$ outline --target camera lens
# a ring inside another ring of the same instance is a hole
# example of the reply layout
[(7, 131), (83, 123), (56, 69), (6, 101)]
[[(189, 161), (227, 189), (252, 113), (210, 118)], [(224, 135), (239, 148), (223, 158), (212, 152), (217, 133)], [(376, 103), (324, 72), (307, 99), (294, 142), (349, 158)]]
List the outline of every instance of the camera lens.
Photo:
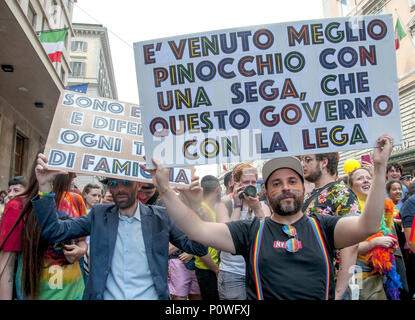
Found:
[(257, 190), (255, 186), (250, 185), (248, 186), (244, 189), (244, 193), (248, 196), (255, 197), (257, 192)]

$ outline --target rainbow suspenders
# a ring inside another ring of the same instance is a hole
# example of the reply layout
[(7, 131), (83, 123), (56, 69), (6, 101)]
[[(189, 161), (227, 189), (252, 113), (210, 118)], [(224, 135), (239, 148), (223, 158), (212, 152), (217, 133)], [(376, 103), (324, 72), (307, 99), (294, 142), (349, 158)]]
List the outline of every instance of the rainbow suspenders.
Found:
[[(260, 276), (258, 261), (259, 254), (260, 250), (263, 231), (264, 223), (265, 220), (260, 220), (260, 224), (255, 239), (253, 250), (253, 264), (254, 278), (256, 290), (257, 298), (259, 300), (264, 300), (263, 295)], [(314, 217), (308, 217), (309, 220), (313, 228), (314, 233), (319, 244), (320, 249), (322, 253), (326, 269), (326, 286), (324, 300), (329, 300), (330, 277), (330, 273), (331, 265), (326, 245), (325, 244), (320, 227)]]

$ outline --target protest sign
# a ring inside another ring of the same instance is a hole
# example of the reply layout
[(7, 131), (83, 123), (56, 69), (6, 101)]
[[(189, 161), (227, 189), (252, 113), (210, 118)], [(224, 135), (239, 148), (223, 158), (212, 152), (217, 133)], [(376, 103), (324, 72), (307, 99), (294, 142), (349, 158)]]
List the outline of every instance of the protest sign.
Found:
[(134, 43), (134, 49), (139, 99), (142, 107), (144, 140), (147, 155), (160, 159), (165, 166), (201, 165), (210, 163), (237, 162), (256, 159), (337, 151), (373, 147), (381, 134), (388, 133), (395, 139), (395, 144), (401, 144), (401, 135), (393, 22), (391, 14), (359, 17), (325, 19), (247, 27), (200, 33)]
[[(144, 164), (144, 150), (141, 120), (141, 108), (137, 105), (99, 97), (93, 97), (68, 91), (62, 91), (55, 113), (45, 148), (45, 153), (48, 159), (48, 167), (61, 169), (66, 171), (139, 181), (151, 182), (151, 175), (140, 168), (139, 164)], [(169, 180), (172, 184), (189, 185), (191, 181), (192, 168), (171, 168)]]

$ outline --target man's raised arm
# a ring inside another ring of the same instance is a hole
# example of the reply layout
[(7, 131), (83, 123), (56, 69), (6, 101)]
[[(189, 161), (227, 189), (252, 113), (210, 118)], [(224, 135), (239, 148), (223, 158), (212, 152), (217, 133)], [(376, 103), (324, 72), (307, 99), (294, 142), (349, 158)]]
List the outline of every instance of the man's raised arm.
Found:
[(386, 178), (386, 171), (387, 163), (393, 148), (393, 138), (388, 135), (383, 135), (377, 139), (377, 146), (373, 149), (372, 159), (374, 164), (372, 182), (365, 206), (361, 215), (357, 217), (346, 217), (339, 220), (335, 228), (334, 235), (335, 245), (338, 249), (350, 246), (360, 242), (379, 231), (381, 219), (384, 211)]
[[(235, 249), (231, 235), (227, 226), (223, 223), (207, 222), (201, 220), (194, 210), (184, 204), (180, 199), (174, 190), (170, 188), (168, 179), (169, 175), (169, 169), (165, 168), (156, 160), (152, 159), (156, 169), (154, 170), (148, 170), (143, 166), (141, 167), (152, 174), (153, 182), (160, 194), (163, 203), (169, 215), (175, 223), (190, 239), (198, 242), (204, 245), (235, 254)], [(195, 197), (201, 190), (198, 181), (194, 181), (186, 190), (181, 187), (181, 192), (187, 193), (188, 198)]]

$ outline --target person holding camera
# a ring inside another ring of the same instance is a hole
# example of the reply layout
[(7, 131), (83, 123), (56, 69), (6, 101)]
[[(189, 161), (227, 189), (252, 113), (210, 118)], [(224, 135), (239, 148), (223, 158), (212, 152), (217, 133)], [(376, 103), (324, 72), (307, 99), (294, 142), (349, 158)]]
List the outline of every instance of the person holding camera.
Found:
[[(256, 215), (259, 219), (263, 219), (267, 216), (270, 216), (270, 211), (268, 206), (264, 202), (259, 200), (259, 196), (256, 189), (258, 177), (257, 169), (248, 164), (240, 164), (233, 169), (232, 176), (234, 183), (232, 200), (227, 200), (233, 203), (233, 210), (229, 216), (225, 215), (218, 215), (218, 222), (224, 222), (246, 220), (253, 220)], [(245, 263), (244, 258), (240, 255), (235, 255), (225, 252), (221, 252), (218, 277), (218, 284), (219, 298), (222, 300), (242, 300), (246, 299), (245, 277)]]

